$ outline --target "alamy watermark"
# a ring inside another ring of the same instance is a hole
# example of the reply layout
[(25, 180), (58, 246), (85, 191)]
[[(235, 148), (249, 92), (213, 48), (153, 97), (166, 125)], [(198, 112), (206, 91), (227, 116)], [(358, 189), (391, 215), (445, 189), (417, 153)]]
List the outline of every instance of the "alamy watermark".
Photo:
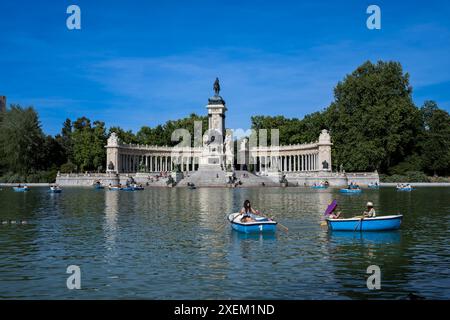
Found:
[(67, 7), (66, 13), (71, 15), (67, 17), (66, 24), (66, 25), (69, 30), (80, 30), (81, 28), (81, 10), (79, 6), (77, 5), (71, 5)]
[(371, 265), (367, 268), (366, 273), (371, 275), (367, 278), (366, 284), (368, 289), (371, 290), (380, 290), (381, 288), (381, 270), (379, 266), (375, 265)]
[(366, 25), (369, 30), (380, 30), (381, 28), (381, 10), (379, 6), (377, 5), (371, 5), (367, 7), (366, 13), (371, 15), (367, 18)]
[(75, 265), (69, 265), (66, 270), (66, 273), (70, 274), (66, 281), (66, 285), (69, 290), (77, 289), (81, 289), (81, 270), (79, 266)]

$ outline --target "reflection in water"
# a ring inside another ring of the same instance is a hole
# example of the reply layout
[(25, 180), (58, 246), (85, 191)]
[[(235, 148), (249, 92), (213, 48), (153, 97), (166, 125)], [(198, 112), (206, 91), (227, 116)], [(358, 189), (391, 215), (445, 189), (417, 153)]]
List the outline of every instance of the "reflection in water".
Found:
[(338, 245), (339, 244), (345, 245), (350, 243), (353, 244), (357, 243), (361, 245), (374, 243), (377, 244), (386, 244), (386, 245), (399, 243), (401, 236), (401, 231), (374, 232), (355, 232), (333, 231), (328, 231), (328, 237), (329, 241), (332, 241)]
[(119, 192), (114, 192), (106, 191), (105, 194), (105, 211), (104, 209), (105, 215), (104, 229), (105, 237), (105, 246), (108, 251), (112, 251), (114, 249), (115, 241), (117, 233), (117, 224), (119, 209)]

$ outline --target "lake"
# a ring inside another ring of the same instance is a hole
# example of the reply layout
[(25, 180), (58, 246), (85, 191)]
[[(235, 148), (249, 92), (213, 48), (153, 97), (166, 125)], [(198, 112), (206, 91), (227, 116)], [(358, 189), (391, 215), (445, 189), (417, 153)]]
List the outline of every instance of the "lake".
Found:
[[(428, 187), (418, 188), (411, 192), (397, 192), (395, 188), (365, 189), (361, 195), (339, 194), (338, 189), (314, 190), (303, 188), (250, 188), (246, 189), (202, 188), (191, 190), (184, 188), (153, 188), (135, 192), (96, 190), (88, 188), (65, 188), (61, 194), (49, 194), (46, 188), (33, 187), (29, 193), (14, 193), (10, 188), (4, 187), (0, 192), (0, 220), (28, 220), (26, 225), (0, 224), (0, 298), (31, 299), (141, 299), (402, 299), (411, 292), (429, 299), (450, 299), (450, 188)], [(345, 218), (362, 213), (368, 200), (374, 202), (378, 215), (403, 214), (404, 220), (400, 231), (375, 233), (334, 233), (319, 225), (324, 211), (333, 198), (337, 200)], [(239, 210), (245, 199), (250, 199), (253, 206), (289, 228), (287, 233), (280, 226), (274, 235), (243, 235), (232, 230), (224, 215)], [(81, 271), (81, 290), (69, 290), (66, 285), (68, 265), (78, 265)], [(366, 268), (377, 264), (381, 269), (381, 290), (368, 290)]]

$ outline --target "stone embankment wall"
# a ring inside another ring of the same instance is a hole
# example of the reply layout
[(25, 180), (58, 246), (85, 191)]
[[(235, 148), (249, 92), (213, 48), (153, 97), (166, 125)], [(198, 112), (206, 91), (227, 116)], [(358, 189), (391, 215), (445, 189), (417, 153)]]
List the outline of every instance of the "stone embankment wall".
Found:
[(361, 186), (366, 186), (371, 183), (379, 183), (379, 177), (378, 173), (374, 172), (364, 173), (346, 173), (324, 172), (315, 172), (311, 173), (286, 173), (286, 177), (290, 185), (294, 184), (310, 186), (315, 183), (317, 184), (323, 181), (328, 181), (331, 186), (346, 186), (352, 182), (357, 184)]

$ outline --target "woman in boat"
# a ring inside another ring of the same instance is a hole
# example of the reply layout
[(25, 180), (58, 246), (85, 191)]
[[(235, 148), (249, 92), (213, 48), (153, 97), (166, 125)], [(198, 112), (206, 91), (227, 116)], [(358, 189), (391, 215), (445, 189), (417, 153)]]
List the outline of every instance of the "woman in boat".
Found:
[(337, 203), (336, 205), (328, 215), (328, 218), (333, 219), (340, 219), (341, 217), (341, 212), (339, 211), (337, 211), (337, 206), (338, 208)]
[(367, 202), (367, 211), (364, 211), (363, 216), (364, 214), (364, 218), (365, 217), (371, 218), (376, 217), (376, 213), (372, 202)]
[(244, 203), (243, 207), (240, 211), (240, 214), (243, 215), (241, 219), (241, 222), (248, 222), (255, 221), (251, 216), (250, 214), (259, 214), (259, 211), (252, 208), (249, 200), (245, 200)]

